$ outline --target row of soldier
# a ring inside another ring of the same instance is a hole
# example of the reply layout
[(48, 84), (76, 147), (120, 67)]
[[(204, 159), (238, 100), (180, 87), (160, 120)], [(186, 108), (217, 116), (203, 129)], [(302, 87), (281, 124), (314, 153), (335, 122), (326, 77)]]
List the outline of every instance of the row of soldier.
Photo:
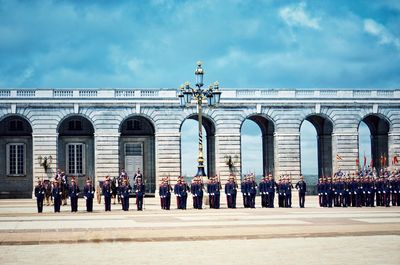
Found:
[[(100, 194), (98, 190), (96, 194), (96, 188), (93, 184), (91, 179), (87, 177), (82, 194), (75, 177), (72, 177), (70, 183), (68, 183), (68, 177), (59, 169), (51, 182), (38, 179), (38, 184), (35, 186), (34, 193), (37, 200), (37, 207), (40, 214), (43, 210), (43, 206), (45, 199), (47, 204), (49, 207), (51, 201), (54, 206), (54, 212), (60, 212), (61, 205), (67, 205), (67, 198), (70, 198), (71, 208), (71, 212), (78, 212), (78, 199), (81, 194), (86, 202), (86, 209), (89, 213), (93, 211), (93, 199)], [(142, 180), (143, 177), (139, 169), (134, 177), (134, 184), (133, 189), (129, 183), (129, 179), (125, 171), (123, 170), (118, 178), (112, 178), (106, 176), (100, 188), (104, 197), (105, 211), (111, 211), (111, 201), (114, 197), (114, 205), (116, 198), (118, 198), (118, 202), (122, 204), (122, 210), (127, 211), (129, 210), (129, 197), (133, 190), (135, 192), (137, 209), (140, 212), (143, 208), (143, 204), (145, 193), (145, 186)], [(98, 198), (99, 204), (100, 202), (100, 198)]]
[[(358, 177), (354, 176), (350, 177), (339, 171), (335, 174), (334, 178), (321, 178), (317, 186), (320, 206), (325, 207), (340, 206), (347, 207), (374, 206), (375, 200), (377, 206), (389, 206), (391, 201), (394, 206), (400, 206), (400, 171), (386, 172), (379, 177), (374, 176), (369, 172), (358, 172)], [(254, 175), (245, 176), (244, 180), (239, 184), (243, 198), (243, 204), (245, 208), (255, 208), (257, 191), (261, 198), (261, 207), (274, 208), (275, 194), (278, 194), (278, 206), (291, 208), (292, 204), (292, 189), (297, 188), (299, 196), (299, 206), (304, 209), (305, 196), (307, 188), (304, 178), (300, 175), (300, 181), (293, 187), (289, 176), (280, 177), (277, 182), (270, 173), (257, 184)], [(188, 194), (192, 194), (194, 209), (202, 209), (204, 193), (208, 194), (210, 208), (220, 209), (220, 196), (222, 187), (220, 177), (216, 176), (209, 179), (205, 186), (201, 177), (194, 177), (189, 186), (183, 177), (179, 177), (173, 188), (168, 177), (163, 178), (159, 187), (159, 193), (162, 209), (169, 210), (171, 203), (171, 194), (176, 195), (177, 209), (186, 209)], [(101, 190), (104, 197), (106, 211), (111, 211), (111, 199), (114, 198), (114, 204), (117, 197), (124, 211), (129, 211), (129, 196), (134, 189), (136, 196), (136, 203), (138, 211), (143, 209), (143, 200), (145, 193), (145, 187), (142, 181), (143, 177), (138, 169), (134, 178), (135, 184), (133, 188), (129, 185), (129, 178), (123, 169), (121, 175), (116, 178), (106, 177), (102, 185)], [(55, 177), (51, 191), (51, 196), (54, 201), (54, 211), (59, 213), (64, 190), (71, 201), (71, 212), (77, 212), (77, 201), (81, 190), (73, 177), (71, 183), (65, 187), (66, 177), (62, 174)], [(225, 193), (228, 208), (236, 208), (236, 199), (239, 185), (232, 174), (225, 184)], [(95, 194), (95, 189), (90, 179), (87, 179), (83, 194), (86, 201), (87, 211), (92, 211)], [(35, 189), (35, 194), (38, 199), (38, 212), (42, 211), (43, 199), (49, 188), (41, 183)]]
[(391, 203), (393, 206), (400, 206), (400, 170), (394, 170), (390, 172), (384, 169), (378, 177), (373, 169), (368, 169), (349, 175), (340, 171), (334, 174), (334, 178), (326, 177), (320, 178), (317, 187), (319, 199), (319, 205), (322, 207), (360, 207), (364, 206), (369, 207), (382, 206), (389, 207)]
[[(187, 209), (187, 203), (188, 193), (192, 194), (194, 209), (202, 209), (202, 206), (204, 193), (208, 193), (209, 208), (220, 209), (220, 196), (222, 187), (219, 175), (209, 178), (206, 188), (200, 176), (194, 177), (190, 185), (185, 181), (184, 177), (179, 176), (176, 183), (173, 188), (168, 177), (162, 178), (159, 188), (159, 192), (161, 209), (170, 210), (171, 204), (171, 195), (174, 194), (176, 198), (177, 209)], [(263, 178), (258, 185), (253, 174), (246, 176), (240, 184), (241, 191), (243, 198), (243, 206), (246, 208), (255, 208), (257, 191), (261, 196), (261, 207), (266, 208), (274, 208), (275, 193), (278, 193), (278, 206), (290, 208), (292, 199), (292, 191), (293, 186), (288, 176), (281, 177), (277, 183), (271, 174)], [(236, 208), (237, 195), (239, 186), (234, 176), (232, 174), (226, 183), (224, 189), (228, 208)], [(299, 207), (304, 208), (306, 189), (306, 184), (302, 175), (294, 187), (298, 190), (299, 196)]]

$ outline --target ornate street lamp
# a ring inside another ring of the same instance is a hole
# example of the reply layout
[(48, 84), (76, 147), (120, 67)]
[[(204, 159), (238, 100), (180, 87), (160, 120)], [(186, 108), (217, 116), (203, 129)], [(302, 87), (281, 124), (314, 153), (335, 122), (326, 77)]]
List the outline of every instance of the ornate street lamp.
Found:
[(193, 99), (195, 99), (197, 103), (198, 113), (198, 133), (199, 137), (198, 158), (198, 170), (196, 176), (206, 176), (204, 169), (204, 158), (203, 154), (202, 133), (202, 108), (203, 100), (206, 99), (206, 103), (210, 106), (216, 106), (220, 103), (221, 94), (218, 81), (208, 87), (208, 89), (202, 89), (203, 85), (203, 81), (204, 71), (201, 66), (203, 64), (199, 61), (197, 63), (197, 67), (195, 71), (196, 79), (196, 83), (195, 88), (190, 87), (189, 82), (185, 82), (180, 88), (180, 92), (178, 96), (180, 103), (180, 107), (185, 107), (192, 102)]

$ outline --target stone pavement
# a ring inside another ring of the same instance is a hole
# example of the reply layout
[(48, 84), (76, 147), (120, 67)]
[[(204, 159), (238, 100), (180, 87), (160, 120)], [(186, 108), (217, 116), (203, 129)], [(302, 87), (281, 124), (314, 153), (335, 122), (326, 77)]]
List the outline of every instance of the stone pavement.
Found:
[[(268, 258), (270, 264), (342, 264), (349, 260), (354, 264), (400, 264), (400, 207), (350, 208), (320, 208), (316, 206), (317, 198), (313, 196), (307, 196), (306, 208), (244, 209), (226, 209), (224, 203), (221, 210), (209, 209), (198, 210), (190, 209), (184, 211), (180, 210), (162, 211), (157, 198), (146, 198), (146, 209), (142, 212), (135, 211), (132, 197), (131, 202), (131, 212), (122, 212), (120, 205), (112, 205), (112, 212), (104, 212), (103, 206), (96, 203), (94, 213), (79, 212), (70, 214), (70, 206), (62, 206), (62, 213), (54, 214), (51, 206), (46, 206), (44, 214), (36, 214), (35, 200), (0, 200), (0, 264), (36, 264), (43, 256), (56, 250), (59, 265), (71, 254), (88, 257), (91, 264), (112, 264), (112, 257), (119, 257), (123, 260), (135, 259), (144, 264), (188, 264), (193, 257), (198, 257), (200, 264), (214, 262), (214, 264), (268, 264), (264, 259)], [(80, 200), (79, 210), (84, 210), (84, 201)], [(57, 251), (60, 247), (68, 251)], [(105, 259), (98, 262), (101, 256)], [(211, 257), (206, 253), (212, 253)], [(36, 257), (33, 261), (30, 257)]]

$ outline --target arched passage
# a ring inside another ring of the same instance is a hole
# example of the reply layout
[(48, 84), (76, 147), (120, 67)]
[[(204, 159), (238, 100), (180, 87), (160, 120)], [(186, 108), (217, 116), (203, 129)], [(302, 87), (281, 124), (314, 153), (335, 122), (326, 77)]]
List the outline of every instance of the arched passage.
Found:
[[(388, 156), (389, 155), (388, 150), (388, 134), (390, 129), (390, 125), (388, 121), (382, 117), (378, 115), (371, 114), (363, 118), (362, 121), (366, 124), (369, 129), (370, 133), (371, 149), (371, 158), (373, 166), (374, 167), (379, 170), (380, 169), (388, 166), (389, 161)], [(360, 140), (359, 143), (360, 146)]]
[[(262, 148), (261, 147), (262, 153), (262, 168), (260, 171), (261, 174), (265, 175), (269, 173), (274, 173), (274, 137), (275, 127), (273, 121), (263, 116), (257, 115), (252, 115), (245, 120), (242, 125), (241, 132), (242, 138), (244, 133), (247, 133), (243, 129), (243, 125), (246, 120), (249, 120), (257, 124), (261, 132), (261, 138), (262, 138), (261, 142)], [(254, 131), (252, 132), (248, 132), (249, 134), (258, 135)], [(247, 173), (243, 171), (243, 165), (242, 167), (242, 173)], [(243, 163), (243, 157), (242, 161)]]
[(120, 126), (120, 133), (119, 148), (120, 152), (119, 157), (119, 163), (120, 169), (124, 168), (130, 179), (130, 183), (133, 183), (133, 178), (135, 173), (139, 168), (143, 175), (146, 186), (147, 192), (154, 193), (156, 188), (155, 177), (155, 130), (151, 121), (145, 117), (136, 115), (137, 116), (130, 116), (123, 121)]
[(84, 184), (85, 177), (95, 177), (94, 160), (94, 128), (91, 122), (86, 117), (78, 115), (72, 115), (61, 121), (58, 127), (58, 168), (64, 171), (67, 176), (76, 176), (80, 185)]
[(333, 174), (332, 170), (332, 140), (333, 124), (331, 120), (324, 116), (315, 114), (307, 117), (305, 120), (311, 123), (314, 127), (316, 131), (317, 137), (317, 155), (318, 175), (319, 177), (324, 176), (330, 176)]
[(17, 115), (13, 115), (7, 117), (0, 121), (0, 180), (1, 184), (0, 197), (15, 198), (29, 198), (32, 196), (33, 176), (33, 170), (32, 166), (33, 162), (32, 139), (32, 128), (27, 120)]
[[(198, 114), (193, 115), (189, 116), (182, 122), (180, 130), (181, 133), (181, 175), (185, 175), (183, 174), (186, 173), (190, 176), (194, 176), (197, 172), (198, 138)], [(205, 163), (205, 171), (208, 177), (213, 176), (217, 173), (215, 169), (215, 126), (213, 122), (210, 118), (206, 116), (202, 116), (202, 125), (205, 135), (203, 132), (203, 148)], [(184, 147), (183, 145), (185, 144), (182, 139), (195, 143), (196, 148), (191, 148), (194, 150), (186, 150), (191, 156), (196, 154), (196, 164), (193, 165), (193, 171), (187, 173), (182, 164), (186, 163), (185, 159), (187, 159)], [(197, 123), (192, 123), (186, 126), (186, 120), (195, 120)], [(182, 134), (187, 134), (185, 133), (189, 133), (189, 137), (186, 137)], [(185, 131), (181, 130), (185, 127)]]

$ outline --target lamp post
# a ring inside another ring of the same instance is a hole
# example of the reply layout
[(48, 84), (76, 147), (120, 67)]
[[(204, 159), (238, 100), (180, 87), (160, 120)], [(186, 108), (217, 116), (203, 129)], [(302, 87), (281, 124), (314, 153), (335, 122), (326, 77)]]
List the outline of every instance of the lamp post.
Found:
[(180, 92), (178, 96), (180, 103), (180, 107), (185, 107), (192, 102), (193, 98), (197, 102), (198, 116), (198, 142), (198, 170), (196, 176), (206, 176), (204, 169), (204, 162), (202, 138), (202, 110), (203, 100), (207, 99), (206, 103), (210, 106), (216, 106), (220, 103), (221, 94), (218, 81), (215, 82), (206, 89), (202, 89), (203, 85), (203, 81), (204, 71), (202, 68), (202, 63), (197, 61), (197, 67), (195, 71), (196, 81), (195, 88), (192, 88), (189, 83), (190, 82), (185, 82), (180, 88)]

